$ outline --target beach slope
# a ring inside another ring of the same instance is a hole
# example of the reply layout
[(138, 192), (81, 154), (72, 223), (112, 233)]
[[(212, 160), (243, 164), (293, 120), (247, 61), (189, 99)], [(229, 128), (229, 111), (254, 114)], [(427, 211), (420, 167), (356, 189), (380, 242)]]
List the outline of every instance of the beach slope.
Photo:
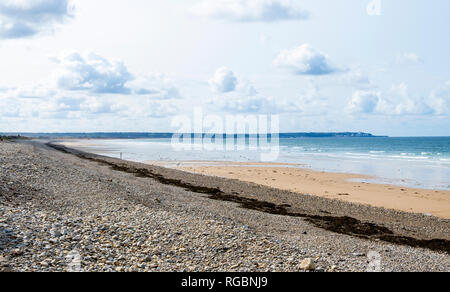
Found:
[(210, 165), (206, 162), (195, 166), (179, 163), (176, 169), (207, 175), (239, 180), (303, 194), (305, 193), (326, 198), (341, 200), (346, 202), (370, 205), (372, 206), (414, 213), (430, 215), (450, 220), (450, 191), (410, 188), (401, 186), (363, 182), (367, 180), (376, 180), (376, 178), (354, 174), (319, 172), (297, 166), (264, 165), (263, 167), (252, 165), (230, 165), (224, 164)]
[(450, 264), (449, 247), (449, 220), (350, 203), (342, 201), (299, 194), (239, 181), (205, 176), (93, 155), (59, 146), (50, 146), (34, 141), (16, 142), (0, 142), (1, 175), (0, 212), (0, 265), (2, 270), (25, 271), (67, 271), (74, 267), (67, 262), (75, 255), (79, 256), (81, 263), (79, 268), (85, 271), (301, 271), (301, 260), (308, 258), (315, 260), (317, 271), (365, 271), (371, 268), (369, 256), (375, 253), (381, 257), (380, 270), (385, 271), (449, 271)]

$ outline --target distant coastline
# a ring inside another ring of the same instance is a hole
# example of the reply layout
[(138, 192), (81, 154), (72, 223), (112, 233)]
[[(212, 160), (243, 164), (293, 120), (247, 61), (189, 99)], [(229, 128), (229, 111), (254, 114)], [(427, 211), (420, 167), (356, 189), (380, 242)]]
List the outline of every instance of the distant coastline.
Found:
[[(3, 136), (20, 136), (32, 138), (61, 138), (94, 139), (170, 139), (175, 134), (169, 132), (165, 133), (147, 132), (104, 132), (82, 133), (26, 133), (19, 132), (15, 133), (0, 133)], [(369, 138), (379, 137), (381, 138), (389, 136), (376, 136), (370, 133), (358, 132), (301, 132), (295, 133), (280, 133), (279, 138), (344, 138), (348, 137), (355, 138)], [(247, 138), (250, 135), (246, 134)], [(191, 135), (197, 135), (196, 133)]]

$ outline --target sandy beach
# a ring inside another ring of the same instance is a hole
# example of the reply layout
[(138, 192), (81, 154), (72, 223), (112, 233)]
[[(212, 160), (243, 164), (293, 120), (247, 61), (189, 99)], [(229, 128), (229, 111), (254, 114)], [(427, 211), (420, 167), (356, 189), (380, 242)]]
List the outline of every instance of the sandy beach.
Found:
[(441, 218), (450, 219), (450, 191), (441, 191), (409, 188), (391, 185), (357, 182), (359, 180), (371, 178), (363, 175), (320, 172), (298, 167), (298, 165), (278, 164), (255, 164), (226, 162), (148, 162), (154, 164), (167, 166), (182, 170), (211, 176), (215, 176), (249, 182), (284, 190), (305, 194), (309, 194), (326, 198), (341, 200), (347, 202), (363, 204), (408, 212), (432, 215)]
[(236, 271), (243, 272), (288, 271), (293, 272), (306, 271), (302, 263), (306, 260), (313, 264), (311, 270), (318, 272), (366, 271), (374, 267), (370, 265), (373, 254), (380, 258), (379, 271), (450, 271), (450, 255), (449, 220), (348, 202), (334, 199), (291, 192), (236, 180), (203, 175), (95, 155), (60, 146), (33, 141), (0, 142), (0, 219), (0, 271), (70, 271), (68, 256), (79, 255), (81, 271), (196, 271)]

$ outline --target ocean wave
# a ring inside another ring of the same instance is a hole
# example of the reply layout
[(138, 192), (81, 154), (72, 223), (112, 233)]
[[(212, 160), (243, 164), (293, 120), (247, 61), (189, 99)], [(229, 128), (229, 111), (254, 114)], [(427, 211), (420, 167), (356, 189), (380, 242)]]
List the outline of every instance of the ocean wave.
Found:
[(409, 159), (424, 160), (429, 159), (429, 157), (419, 156), (410, 156), (402, 155), (400, 156), (395, 155), (391, 156), (387, 156), (393, 158)]
[(352, 156), (366, 156), (369, 154), (363, 153), (359, 153), (347, 152), (344, 154)]

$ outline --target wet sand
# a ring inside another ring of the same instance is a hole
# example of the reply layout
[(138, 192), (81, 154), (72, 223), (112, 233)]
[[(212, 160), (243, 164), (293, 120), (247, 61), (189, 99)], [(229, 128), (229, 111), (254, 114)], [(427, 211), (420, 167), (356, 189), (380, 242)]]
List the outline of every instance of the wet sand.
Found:
[(220, 162), (180, 162), (176, 163), (152, 162), (150, 163), (186, 171), (206, 175), (238, 180), (289, 191), (332, 199), (407, 212), (431, 215), (450, 220), (450, 191), (441, 191), (410, 188), (392, 185), (358, 182), (354, 180), (370, 179), (370, 177), (359, 175), (319, 172), (297, 167), (291, 165), (275, 164), (271, 165), (265, 164), (247, 164), (230, 162), (226, 163)]

